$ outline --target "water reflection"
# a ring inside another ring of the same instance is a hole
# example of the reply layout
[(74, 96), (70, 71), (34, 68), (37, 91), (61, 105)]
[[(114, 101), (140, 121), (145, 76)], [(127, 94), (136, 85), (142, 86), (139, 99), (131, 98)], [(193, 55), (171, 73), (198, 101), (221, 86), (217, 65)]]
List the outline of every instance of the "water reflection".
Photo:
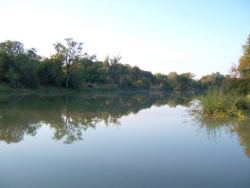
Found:
[[(53, 139), (57, 140), (61, 140), (65, 143), (70, 144), (75, 141), (83, 139), (83, 133), (90, 128), (94, 130), (101, 121), (106, 126), (120, 126), (119, 119), (126, 115), (138, 113), (140, 110), (152, 107), (153, 105), (158, 106), (166, 105), (174, 108), (178, 105), (186, 106), (188, 108), (192, 106), (192, 97), (182, 96), (176, 96), (168, 94), (148, 94), (107, 95), (109, 96), (61, 96), (49, 97), (27, 96), (12, 96), (0, 98), (0, 140), (10, 144), (20, 142), (24, 139), (25, 135), (35, 136), (41, 126), (49, 126), (53, 132)], [(211, 137), (215, 137), (220, 134), (220, 132), (224, 133), (226, 131), (230, 134), (237, 135), (240, 144), (244, 149), (247, 156), (250, 157), (250, 121), (237, 121), (233, 119), (216, 120), (204, 117), (197, 111), (191, 110), (190, 114), (195, 122), (196, 120), (195, 126), (198, 126), (200, 130), (205, 130), (207, 135)]]
[(205, 130), (206, 134), (210, 137), (217, 137), (222, 131), (222, 133), (227, 132), (228, 134), (237, 135), (237, 136), (239, 140), (239, 144), (244, 148), (245, 153), (249, 158), (250, 156), (250, 119), (243, 120), (232, 118), (218, 119), (214, 119), (210, 117), (202, 115), (202, 113), (200, 113), (199, 106), (198, 107), (196, 101), (192, 101), (191, 108), (189, 109), (189, 113), (198, 126), (199, 126), (200, 130)]
[(75, 142), (73, 141), (81, 140), (83, 136), (83, 132), (90, 128), (95, 128), (99, 122), (103, 122), (107, 126), (120, 126), (119, 119), (132, 113), (135, 114), (143, 109), (149, 108), (153, 105), (157, 106), (166, 105), (173, 107), (177, 105), (190, 106), (191, 97), (183, 96), (176, 96), (168, 94), (148, 94), (131, 94), (121, 95), (99, 96), (63, 96), (49, 97), (27, 96), (18, 96), (2, 97), (0, 100), (0, 140), (4, 141), (7, 143), (17, 143), (23, 140), (25, 135), (35, 136), (40, 126), (48, 126), (55, 131), (52, 139), (61, 140), (68, 144)]

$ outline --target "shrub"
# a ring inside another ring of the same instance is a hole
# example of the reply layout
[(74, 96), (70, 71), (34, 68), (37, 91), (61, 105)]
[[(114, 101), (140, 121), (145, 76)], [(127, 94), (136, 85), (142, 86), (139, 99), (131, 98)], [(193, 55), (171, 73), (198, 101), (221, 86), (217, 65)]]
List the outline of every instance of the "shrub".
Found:
[(244, 97), (231, 93), (223, 93), (217, 90), (209, 90), (205, 96), (200, 97), (200, 101), (199, 105), (201, 110), (202, 115), (218, 118), (232, 117), (241, 118), (246, 118), (245, 111), (250, 109), (250, 104), (246, 97)]

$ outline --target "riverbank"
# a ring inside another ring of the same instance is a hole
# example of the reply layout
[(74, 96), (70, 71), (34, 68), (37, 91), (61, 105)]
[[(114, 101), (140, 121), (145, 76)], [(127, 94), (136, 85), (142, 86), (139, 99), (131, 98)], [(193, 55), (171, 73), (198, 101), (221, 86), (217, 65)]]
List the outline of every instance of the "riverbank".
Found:
[(72, 89), (60, 88), (48, 86), (49, 87), (40, 86), (39, 88), (35, 89), (30, 89), (22, 87), (16, 88), (14, 88), (7, 84), (2, 82), (1, 84), (0, 82), (0, 95), (38, 95), (42, 96), (67, 95), (80, 95), (97, 94), (102, 95), (118, 93), (145, 93), (158, 94), (165, 93), (181, 95), (185, 94), (186, 95), (198, 95), (196, 94), (201, 92), (199, 91), (190, 90), (184, 91), (168, 91), (157, 88), (142, 89), (136, 88), (130, 88), (122, 89), (122, 88), (103, 85), (94, 87), (81, 87), (76, 89)]
[(33, 89), (29, 89), (24, 87), (14, 88), (5, 83), (0, 83), (0, 95), (13, 94), (17, 94), (24, 95), (28, 94), (45, 95), (58, 95), (77, 94), (81, 94), (100, 93), (112, 93), (117, 92), (128, 91), (130, 90), (123, 90), (118, 88), (104, 87), (99, 87), (93, 88), (87, 87), (83, 87), (76, 89), (69, 89), (57, 87), (48, 86), (44, 87), (45, 86), (40, 86), (39, 88)]
[(204, 119), (220, 120), (232, 118), (235, 120), (242, 120), (249, 119), (250, 109), (250, 95), (242, 95), (235, 93), (224, 93), (218, 90), (210, 90), (204, 95), (200, 97), (199, 96), (198, 104), (194, 106), (193, 112), (197, 113), (200, 116)]

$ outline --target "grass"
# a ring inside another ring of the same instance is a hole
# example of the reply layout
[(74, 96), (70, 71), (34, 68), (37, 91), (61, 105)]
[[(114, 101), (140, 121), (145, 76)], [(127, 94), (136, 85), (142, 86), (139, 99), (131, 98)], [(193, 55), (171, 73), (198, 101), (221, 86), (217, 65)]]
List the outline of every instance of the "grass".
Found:
[(248, 113), (250, 109), (250, 97), (248, 96), (241, 96), (237, 94), (233, 93), (223, 93), (217, 90), (211, 90), (207, 92), (207, 94), (199, 98), (198, 108), (202, 116), (217, 119), (232, 118), (243, 119), (241, 120), (248, 118)]

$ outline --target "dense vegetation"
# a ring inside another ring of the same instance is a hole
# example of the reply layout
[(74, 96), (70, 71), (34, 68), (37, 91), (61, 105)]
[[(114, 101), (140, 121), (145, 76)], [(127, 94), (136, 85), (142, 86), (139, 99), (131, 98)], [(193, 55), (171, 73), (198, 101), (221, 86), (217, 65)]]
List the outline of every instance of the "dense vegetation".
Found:
[(229, 118), (234, 118), (234, 120), (244, 120), (249, 118), (250, 104), (250, 35), (247, 41), (243, 48), (243, 54), (240, 58), (239, 65), (232, 67), (232, 77), (225, 77), (220, 87), (216, 89), (210, 90), (204, 96), (200, 97), (199, 104), (194, 107), (194, 112), (199, 114), (204, 119), (214, 119), (221, 120)]
[(195, 80), (192, 73), (177, 74), (176, 72), (169, 73), (168, 75), (160, 74), (152, 74), (151, 72), (142, 70), (136, 66), (133, 67), (127, 64), (120, 63), (121, 58), (120, 56), (108, 57), (103, 61), (97, 60), (96, 55), (89, 55), (86, 53), (82, 53), (82, 43), (75, 42), (71, 39), (65, 39), (65, 44), (57, 42), (54, 46), (56, 52), (49, 58), (42, 57), (37, 54), (35, 49), (25, 49), (23, 44), (17, 41), (7, 41), (0, 43), (0, 83), (10, 85), (14, 88), (26, 88), (35, 89), (41, 86), (47, 87), (68, 88), (96, 88), (100, 87), (109, 88), (134, 89), (148, 89), (172, 91), (200, 91), (212, 86), (220, 87), (225, 79), (225, 77), (219, 73), (214, 73), (203, 77), (199, 80)]
[[(239, 65), (232, 66), (231, 75), (222, 75), (218, 72), (203, 76), (199, 80), (195, 80), (193, 73), (178, 74), (174, 72), (165, 75), (160, 73), (156, 74), (125, 64), (120, 63), (121, 56), (108, 57), (103, 61), (97, 60), (96, 56), (82, 53), (82, 44), (76, 42), (71, 39), (66, 39), (66, 44), (58, 43), (54, 45), (56, 52), (51, 57), (47, 58), (42, 57), (37, 54), (35, 49), (25, 49), (22, 43), (15, 41), (8, 41), (0, 43), (0, 85), (9, 85), (15, 88), (26, 88), (35, 89), (40, 87), (71, 88), (75, 89), (80, 88), (100, 88), (98, 87), (129, 89), (144, 89), (174, 91), (208, 91), (207, 94), (199, 98), (198, 103), (192, 111), (193, 117), (200, 122), (202, 126), (206, 125), (207, 130), (211, 132), (225, 125), (229, 125), (230, 131), (234, 132), (240, 136), (241, 145), (248, 145), (247, 154), (250, 155), (249, 144), (249, 140), (244, 134), (243, 128), (249, 130), (249, 126), (250, 94), (250, 35), (247, 41), (243, 48), (243, 53), (239, 61)], [(80, 98), (62, 97), (48, 98), (47, 100), (30, 98), (26, 100), (19, 100), (16, 96), (10, 100), (0, 100), (1, 111), (0, 126), (0, 140), (4, 140), (9, 143), (16, 142), (20, 142), (25, 134), (35, 135), (42, 122), (55, 130), (54, 139), (64, 139), (66, 143), (71, 143), (82, 138), (82, 131), (86, 130), (90, 127), (95, 127), (97, 123), (103, 121), (107, 124), (119, 125), (119, 118), (130, 113), (136, 113), (140, 110), (155, 105), (165, 105), (174, 106), (177, 104), (190, 105), (190, 100), (184, 97), (179, 97), (175, 100), (169, 99), (170, 95), (162, 96), (135, 95), (133, 96), (113, 96), (109, 98)], [(30, 109), (30, 102), (34, 109)], [(13, 113), (8, 113), (11, 108)], [(36, 109), (38, 113), (32, 113)], [(56, 118), (56, 120), (52, 120), (51, 117)], [(19, 108), (23, 110), (21, 114)]]
[(195, 104), (193, 113), (194, 112), (201, 113), (199, 114), (205, 118), (210, 118), (220, 120), (227, 119), (228, 117), (233, 118), (239, 120), (245, 120), (247, 117), (248, 112), (250, 109), (250, 98), (249, 96), (239, 95), (240, 94), (230, 92), (226, 93), (216, 90), (209, 90), (207, 93), (199, 98), (198, 104)]
[[(218, 82), (220, 86), (215, 88), (211, 87), (208, 90), (205, 95), (203, 95), (193, 102), (190, 112), (192, 116), (199, 124), (201, 128), (205, 129), (210, 136), (216, 136), (216, 134), (220, 134), (220, 129), (226, 129), (230, 133), (238, 135), (240, 143), (245, 149), (247, 156), (250, 156), (250, 151), (249, 147), (250, 141), (249, 137), (250, 129), (250, 62), (250, 36), (249, 36), (246, 43), (243, 47), (243, 53), (239, 61), (239, 65), (233, 65), (231, 71), (231, 75), (223, 78), (218, 76), (214, 81)], [(214, 85), (211, 81), (210, 86)], [(206, 76), (202, 78), (206, 80)]]
[(148, 71), (144, 71), (136, 66), (133, 67), (127, 64), (120, 63), (121, 59), (119, 55), (112, 58), (108, 57), (103, 61), (98, 60), (95, 55), (91, 55), (82, 52), (82, 43), (75, 42), (73, 39), (65, 39), (65, 43), (58, 42), (54, 45), (55, 53), (48, 58), (39, 56), (34, 48), (30, 49), (25, 49), (23, 44), (17, 41), (7, 41), (0, 43), (0, 85), (8, 85), (14, 88), (26, 88), (35, 89), (40, 87), (71, 88), (75, 89), (80, 88), (97, 88), (146, 89), (172, 91), (203, 91), (213, 87), (225, 92), (233, 91), (242, 94), (247, 94), (250, 90), (250, 36), (243, 47), (244, 51), (238, 66), (233, 66), (231, 75), (223, 75), (218, 72), (203, 76), (198, 80), (196, 80), (194, 74), (190, 73), (177, 74), (176, 72), (172, 72), (166, 75), (158, 73), (154, 74)]

